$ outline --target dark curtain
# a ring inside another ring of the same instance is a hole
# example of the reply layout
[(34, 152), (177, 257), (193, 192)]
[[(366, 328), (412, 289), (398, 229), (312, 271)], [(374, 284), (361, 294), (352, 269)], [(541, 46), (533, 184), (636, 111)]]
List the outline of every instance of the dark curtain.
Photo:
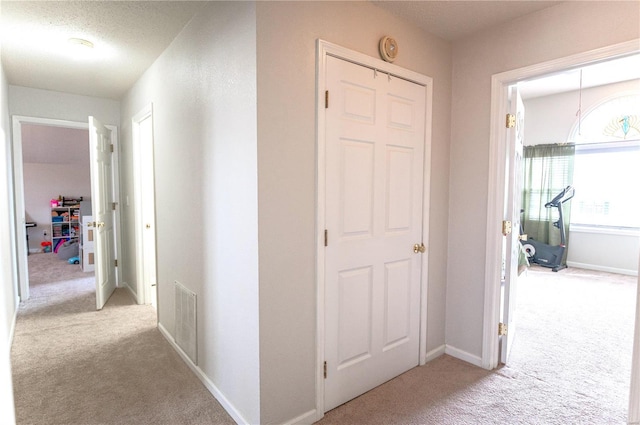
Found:
[[(560, 231), (552, 225), (558, 219), (558, 213), (556, 208), (545, 208), (545, 204), (552, 199), (565, 188), (573, 183), (573, 177), (575, 145), (537, 145), (524, 147), (524, 174), (523, 205), (524, 215), (523, 219), (524, 233), (532, 238), (550, 245), (560, 245)], [(568, 248), (569, 242), (570, 206), (572, 202), (566, 202), (563, 206), (563, 216)]]

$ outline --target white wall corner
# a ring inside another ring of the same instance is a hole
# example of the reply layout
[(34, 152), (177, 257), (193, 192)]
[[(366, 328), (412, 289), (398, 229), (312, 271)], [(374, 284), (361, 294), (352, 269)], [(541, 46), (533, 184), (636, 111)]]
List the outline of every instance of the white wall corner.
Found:
[[(174, 338), (161, 323), (158, 323), (158, 328), (160, 332), (196, 376), (214, 397), (237, 424), (249, 424), (249, 423), (236, 408), (208, 377), (189, 357), (176, 343)], [(302, 422), (291, 422), (292, 424), (297, 423), (304, 423)]]
[(128, 283), (123, 281), (121, 284), (121, 286), (127, 289), (130, 295), (137, 304), (142, 304), (138, 297), (136, 293)]
[(446, 353), (446, 346), (447, 345), (443, 344), (438, 347), (427, 352), (426, 355), (426, 361), (427, 363)]
[(460, 360), (464, 361), (478, 367), (483, 367), (482, 357), (477, 356), (472, 354), (465, 351), (449, 345), (445, 345), (445, 353)]

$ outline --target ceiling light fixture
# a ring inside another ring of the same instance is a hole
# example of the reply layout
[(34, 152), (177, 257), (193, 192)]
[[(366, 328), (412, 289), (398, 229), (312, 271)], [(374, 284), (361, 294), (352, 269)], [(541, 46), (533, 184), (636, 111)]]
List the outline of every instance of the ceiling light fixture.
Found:
[(68, 56), (74, 60), (78, 61), (82, 61), (89, 60), (95, 57), (96, 53), (93, 42), (85, 39), (81, 38), (72, 37), (67, 39), (66, 47), (64, 47), (64, 51)]
[(85, 39), (77, 38), (68, 38), (68, 43), (75, 47), (92, 49), (95, 46), (92, 42)]

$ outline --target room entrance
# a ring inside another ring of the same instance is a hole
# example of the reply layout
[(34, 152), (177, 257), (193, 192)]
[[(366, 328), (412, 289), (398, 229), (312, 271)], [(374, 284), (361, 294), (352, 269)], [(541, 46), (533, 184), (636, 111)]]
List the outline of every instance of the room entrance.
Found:
[[(16, 229), (16, 247), (19, 276), (19, 288), (21, 300), (27, 300), (29, 296), (29, 286), (26, 239), (26, 230), (24, 224), (26, 220), (24, 186), (24, 166), (22, 144), (23, 135), (22, 130), (23, 125), (47, 126), (58, 128), (78, 129), (87, 130), (90, 126), (86, 123), (31, 117), (13, 116), (14, 152), (15, 199)], [(112, 189), (113, 199), (117, 198), (118, 184), (117, 155), (110, 170), (111, 171), (91, 178), (92, 182), (98, 180)], [(117, 139), (116, 128), (110, 126), (109, 142), (114, 144), (117, 150)], [(116, 256), (116, 250), (119, 246), (117, 241), (116, 234), (112, 232), (110, 237), (111, 243), (111, 248), (114, 252), (113, 256)], [(117, 278), (115, 262), (111, 262), (110, 266), (105, 265), (105, 269), (113, 269), (113, 282)], [(109, 208), (110, 213), (118, 226), (119, 222), (119, 213)], [(97, 255), (95, 260), (100, 261)], [(87, 140), (87, 148), (89, 145), (89, 140)], [(111, 200), (108, 205), (111, 206)]]
[[(637, 44), (627, 43), (578, 55), (561, 60), (495, 75), (493, 76), (492, 93), (493, 101), (490, 170), (491, 168), (489, 185), (490, 199), (488, 211), (488, 220), (487, 259), (484, 337), (483, 352), (483, 366), (489, 369), (495, 368), (500, 360), (498, 348), (500, 341), (504, 344), (506, 340), (516, 336), (507, 328), (507, 335), (498, 335), (498, 323), (503, 319), (500, 312), (502, 307), (500, 282), (502, 250), (501, 224), (504, 219), (502, 207), (504, 203), (498, 200), (509, 199), (506, 182), (510, 161), (509, 151), (504, 128), (504, 117), (507, 112), (507, 88), (517, 82), (538, 77), (550, 73), (557, 73), (564, 69), (576, 68), (588, 63), (603, 62), (610, 58), (625, 56), (637, 52)], [(639, 382), (632, 379), (631, 392), (637, 391)], [(499, 206), (492, 205), (491, 199), (495, 199)], [(507, 270), (514, 269), (508, 264)], [(509, 261), (516, 261), (515, 257)]]

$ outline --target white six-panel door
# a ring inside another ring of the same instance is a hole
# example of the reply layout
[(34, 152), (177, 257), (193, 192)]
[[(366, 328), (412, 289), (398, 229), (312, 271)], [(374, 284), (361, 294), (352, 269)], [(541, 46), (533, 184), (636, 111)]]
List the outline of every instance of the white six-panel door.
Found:
[(91, 189), (96, 241), (95, 246), (96, 266), (95, 270), (96, 290), (96, 306), (98, 310), (102, 309), (116, 288), (114, 234), (114, 221), (111, 202), (113, 198), (112, 185), (112, 160), (111, 131), (93, 117), (89, 117), (90, 155)]
[(505, 200), (505, 219), (512, 222), (512, 233), (505, 236), (503, 255), (503, 279), (504, 283), (503, 306), (503, 323), (507, 325), (507, 333), (501, 337), (500, 346), (500, 362), (506, 364), (515, 338), (516, 328), (516, 311), (519, 257), (521, 246), (519, 235), (521, 216), (523, 180), (524, 118), (524, 104), (516, 86), (510, 88), (510, 112), (515, 118), (515, 127), (508, 129), (509, 152), (511, 160), (506, 179), (509, 186), (507, 193), (510, 198)]
[(414, 244), (422, 244), (425, 126), (425, 87), (363, 66), (328, 56), (326, 67), (326, 87), (329, 101), (325, 119), (326, 192), (325, 219), (327, 235), (325, 254), (325, 355), (327, 376), (325, 380), (324, 411), (329, 410), (418, 365), (419, 361), (421, 266), (421, 252), (414, 252)]

